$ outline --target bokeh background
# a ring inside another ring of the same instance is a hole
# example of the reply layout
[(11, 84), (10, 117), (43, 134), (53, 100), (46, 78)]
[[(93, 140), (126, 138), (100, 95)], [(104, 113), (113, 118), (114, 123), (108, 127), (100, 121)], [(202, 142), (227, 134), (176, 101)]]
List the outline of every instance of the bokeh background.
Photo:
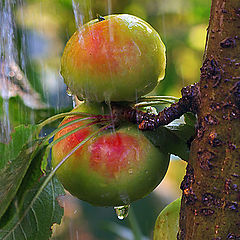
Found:
[[(65, 85), (59, 73), (61, 55), (67, 41), (76, 29), (78, 24), (82, 25), (99, 14), (103, 16), (109, 14), (126, 13), (135, 15), (149, 22), (159, 33), (167, 48), (167, 65), (165, 78), (152, 94), (180, 97), (180, 89), (199, 80), (200, 69), (205, 45), (206, 33), (210, 11), (210, 0), (75, 0), (19, 0), (11, 2), (14, 34), (15, 59), (32, 86), (40, 94), (42, 102), (48, 105), (48, 109), (33, 109), (23, 102), (20, 95), (6, 100), (0, 97), (0, 125), (9, 122), (11, 128), (20, 124), (35, 124), (53, 114), (71, 109), (73, 105), (72, 97), (67, 94)], [(145, 198), (136, 202), (131, 205), (131, 220), (118, 220), (112, 208), (101, 208), (92, 206), (69, 195), (59, 200), (65, 208), (65, 215), (60, 226), (53, 226), (54, 233), (52, 239), (59, 240), (75, 240), (79, 239), (90, 240), (102, 240), (133, 239), (132, 224), (134, 223), (139, 227), (144, 239), (151, 239), (155, 220), (161, 210), (169, 203), (181, 195), (179, 187), (184, 175), (186, 164), (173, 155), (168, 172), (164, 180), (154, 192)]]

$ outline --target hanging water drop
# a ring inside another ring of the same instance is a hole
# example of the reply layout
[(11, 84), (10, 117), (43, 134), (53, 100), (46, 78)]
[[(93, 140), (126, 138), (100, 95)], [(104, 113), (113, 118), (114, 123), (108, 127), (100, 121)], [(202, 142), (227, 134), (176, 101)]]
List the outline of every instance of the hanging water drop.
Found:
[(122, 206), (114, 207), (114, 209), (119, 220), (121, 220), (125, 219), (128, 215), (130, 207), (130, 205), (126, 205)]
[(69, 97), (73, 96), (73, 95), (70, 89), (68, 87), (66, 91), (66, 92), (68, 96), (71, 96)]

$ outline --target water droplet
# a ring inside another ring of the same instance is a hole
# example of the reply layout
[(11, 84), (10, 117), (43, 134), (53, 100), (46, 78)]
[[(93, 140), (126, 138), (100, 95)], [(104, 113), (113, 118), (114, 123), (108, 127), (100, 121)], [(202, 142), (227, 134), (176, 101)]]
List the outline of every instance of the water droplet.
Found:
[(66, 91), (67, 93), (67, 95), (71, 97), (73, 95), (70, 89), (68, 87)]
[(121, 220), (125, 219), (128, 215), (129, 210), (130, 206), (131, 205), (126, 205), (122, 206), (114, 207), (114, 209), (116, 213), (119, 220)]

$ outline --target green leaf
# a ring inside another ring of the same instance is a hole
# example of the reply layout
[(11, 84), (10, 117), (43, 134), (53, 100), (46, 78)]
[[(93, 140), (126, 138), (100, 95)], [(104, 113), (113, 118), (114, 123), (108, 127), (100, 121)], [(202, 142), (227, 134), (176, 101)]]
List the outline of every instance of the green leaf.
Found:
[(196, 115), (190, 112), (186, 113), (184, 115), (184, 120), (186, 124), (194, 127), (196, 124), (197, 120)]
[(63, 213), (63, 208), (60, 207), (57, 201), (57, 197), (64, 194), (64, 191), (61, 185), (55, 177), (52, 178), (45, 187), (39, 192), (43, 183), (47, 176), (44, 176), (35, 184), (33, 188), (29, 189), (25, 195), (23, 203), (19, 205), (19, 199), (15, 198), (8, 211), (1, 221), (8, 218), (8, 214), (14, 212), (14, 214), (9, 221), (4, 221), (7, 223), (3, 226), (0, 225), (0, 240), (45, 240), (49, 239), (52, 233), (51, 226), (55, 223), (60, 224)]
[(187, 124), (182, 121), (173, 121), (172, 123), (166, 126), (162, 126), (152, 131), (145, 131), (143, 132), (144, 134), (155, 146), (159, 147), (161, 151), (169, 153), (178, 156), (182, 159), (187, 161), (189, 157), (190, 146), (189, 142), (192, 137), (194, 136), (195, 132), (195, 128), (193, 123), (194, 121), (191, 122), (191, 124)]
[(168, 125), (165, 127), (172, 131), (175, 135), (179, 137), (179, 139), (180, 139), (186, 143), (194, 136), (195, 132), (195, 127), (186, 124), (180, 123), (181, 124)]
[[(0, 218), (4, 213), (14, 197), (29, 167), (35, 151), (36, 151), (39, 146), (39, 140), (33, 140), (32, 136), (32, 132), (38, 128), (34, 127), (27, 127), (21, 126), (16, 128), (14, 132), (11, 137), (11, 142), (7, 144), (0, 144), (0, 152), (2, 156), (1, 161), (1, 165), (5, 164), (0, 170)], [(24, 143), (31, 138), (31, 141), (26, 144)]]
[(189, 152), (189, 148), (185, 141), (181, 140), (174, 132), (166, 127), (160, 127), (155, 130), (151, 131), (144, 131), (144, 135), (156, 146), (159, 147), (161, 151), (176, 155), (185, 160), (189, 159), (188, 158)]
[(16, 127), (11, 135), (11, 141), (8, 143), (1, 143), (0, 141), (0, 151), (1, 155), (0, 162), (0, 169), (6, 166), (5, 165), (5, 164), (14, 159), (15, 159), (20, 152), (22, 148), (28, 140), (29, 142), (34, 140), (32, 133), (39, 127), (35, 126), (27, 126), (21, 125), (17, 127)]
[[(5, 206), (8, 206), (7, 210), (4, 215), (0, 219), (0, 240), (18, 239), (39, 240), (49, 239), (51, 232), (51, 226), (55, 223), (60, 223), (63, 213), (63, 209), (58, 204), (56, 199), (59, 195), (63, 195), (65, 194), (62, 186), (58, 180), (54, 177), (47, 177), (51, 174), (49, 170), (48, 175), (42, 176), (44, 172), (41, 172), (41, 165), (42, 159), (45, 154), (47, 146), (46, 144), (40, 144), (45, 140), (43, 139), (29, 142), (25, 144), (17, 157), (13, 160), (11, 165), (13, 174), (16, 170), (16, 165), (19, 165), (19, 169), (24, 169), (24, 173), (18, 173), (22, 177), (14, 176), (12, 174), (12, 182), (11, 186), (15, 191), (11, 191), (12, 193), (13, 200), (9, 199), (9, 196), (4, 196), (5, 200)], [(19, 180), (17, 185), (13, 180)], [(29, 167), (24, 167), (24, 162)]]

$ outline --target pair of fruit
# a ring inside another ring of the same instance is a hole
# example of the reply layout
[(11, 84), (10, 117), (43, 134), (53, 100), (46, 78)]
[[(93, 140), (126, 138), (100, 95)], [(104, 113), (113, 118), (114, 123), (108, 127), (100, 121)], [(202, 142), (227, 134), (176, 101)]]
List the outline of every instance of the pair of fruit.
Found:
[[(104, 102), (133, 102), (139, 97), (148, 93), (158, 84), (159, 80), (163, 78), (165, 70), (165, 48), (157, 32), (146, 22), (134, 16), (124, 14), (120, 15), (113, 15), (94, 20), (80, 28), (71, 38), (65, 48), (62, 58), (61, 73), (71, 92), (86, 101), (72, 111), (90, 114), (89, 118), (74, 123), (64, 128), (55, 135), (55, 140), (79, 127), (79, 130), (57, 143), (52, 150), (52, 162), (54, 167), (71, 152), (73, 148), (90, 136), (94, 136), (72, 154), (57, 172), (58, 177), (68, 191), (79, 198), (95, 205), (106, 206), (119, 206), (129, 204), (133, 201), (141, 198), (152, 191), (160, 182), (166, 173), (169, 161), (169, 155), (162, 152), (156, 147), (138, 130), (136, 126), (129, 123), (123, 123), (118, 127), (112, 127), (101, 130), (103, 122), (97, 121), (98, 117), (107, 114), (111, 116), (111, 111)], [(84, 117), (80, 115), (65, 118), (60, 126)], [(96, 137), (93, 133), (99, 133)]]

